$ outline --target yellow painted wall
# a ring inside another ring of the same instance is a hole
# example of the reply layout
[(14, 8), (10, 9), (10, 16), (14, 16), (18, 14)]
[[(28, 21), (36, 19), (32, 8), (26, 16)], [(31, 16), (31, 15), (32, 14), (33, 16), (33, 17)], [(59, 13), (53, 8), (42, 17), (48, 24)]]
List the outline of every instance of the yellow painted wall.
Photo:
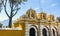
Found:
[(12, 27), (13, 28), (22, 28), (22, 30), (0, 30), (0, 36), (25, 36), (25, 24), (23, 23), (19, 24), (15, 24), (17, 25), (13, 24)]
[[(20, 31), (12, 32), (15, 33), (19, 33), (15, 35), (22, 36), (25, 36), (25, 23), (19, 23), (21, 24), (16, 24), (12, 25), (12, 28), (22, 28), (22, 30)], [(19, 35), (19, 34), (20, 34), (21, 35)]]
[(22, 30), (0, 30), (0, 36), (24, 36)]

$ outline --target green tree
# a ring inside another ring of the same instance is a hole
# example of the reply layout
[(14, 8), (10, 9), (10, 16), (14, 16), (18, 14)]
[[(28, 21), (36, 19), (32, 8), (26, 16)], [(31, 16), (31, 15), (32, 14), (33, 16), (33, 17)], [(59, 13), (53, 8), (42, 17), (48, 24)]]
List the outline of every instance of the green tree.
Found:
[(2, 24), (0, 22), (0, 28), (2, 28)]
[(57, 19), (60, 23), (60, 17), (57, 17)]
[[(9, 26), (11, 29), (12, 22), (12, 18), (16, 15), (18, 11), (21, 7), (19, 7), (21, 4), (22, 3), (28, 0), (1, 0), (2, 4), (4, 8), (4, 10), (9, 19)], [(7, 3), (8, 3), (10, 8), (10, 12), (8, 12), (7, 7)]]
[(0, 1), (0, 13), (2, 9), (2, 4), (1, 0)]

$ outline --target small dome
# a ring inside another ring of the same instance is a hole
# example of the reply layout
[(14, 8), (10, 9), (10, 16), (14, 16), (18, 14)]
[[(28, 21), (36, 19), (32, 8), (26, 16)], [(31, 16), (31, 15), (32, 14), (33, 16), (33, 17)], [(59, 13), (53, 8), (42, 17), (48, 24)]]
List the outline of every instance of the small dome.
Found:
[(38, 19), (46, 19), (46, 13), (42, 12), (40, 13), (38, 13), (37, 16)]
[(30, 17), (35, 18), (36, 13), (34, 12), (36, 11), (30, 8), (26, 13), (26, 17), (32, 18)]
[(38, 19), (42, 19), (42, 14), (40, 13), (38, 13), (37, 16)]
[(50, 20), (54, 21), (54, 15), (48, 15), (47, 18), (47, 20), (49, 20), (52, 21)]

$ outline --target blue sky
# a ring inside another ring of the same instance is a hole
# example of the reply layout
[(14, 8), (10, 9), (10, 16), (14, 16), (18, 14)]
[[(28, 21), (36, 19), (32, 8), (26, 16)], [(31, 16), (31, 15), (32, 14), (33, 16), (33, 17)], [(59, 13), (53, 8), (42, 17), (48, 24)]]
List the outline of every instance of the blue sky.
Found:
[[(47, 13), (47, 15), (50, 14), (50, 13), (55, 15), (55, 17), (56, 17), (60, 16), (60, 0), (28, 0), (27, 2), (23, 2), (26, 4), (22, 4), (21, 7), (21, 8), (18, 12), (13, 18), (13, 20), (17, 19), (18, 18), (22, 15), (26, 13), (27, 10), (31, 8), (37, 11), (35, 12), (38, 13), (41, 11), (43, 11)], [(0, 14), (0, 21), (4, 21), (4, 20), (8, 19), (8, 18), (5, 13), (3, 9), (2, 12)], [(7, 9), (9, 9), (8, 5), (7, 4)], [(42, 9), (41, 10), (41, 8), (42, 8)], [(9, 11), (8, 12), (9, 14)]]

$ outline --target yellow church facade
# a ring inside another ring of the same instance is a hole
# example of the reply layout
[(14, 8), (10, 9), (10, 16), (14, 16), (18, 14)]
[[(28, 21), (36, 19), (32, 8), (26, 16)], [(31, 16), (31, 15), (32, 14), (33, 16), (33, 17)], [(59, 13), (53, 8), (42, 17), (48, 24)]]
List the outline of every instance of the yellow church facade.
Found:
[(48, 15), (42, 11), (43, 12), (37, 13), (34, 11), (36, 10), (31, 9), (27, 10), (26, 14), (21, 16), (17, 19), (15, 20), (12, 26), (12, 28), (22, 28), (21, 32), (23, 33), (19, 33), (22, 35), (20, 36), (58, 36), (58, 21), (56, 21), (54, 15)]

